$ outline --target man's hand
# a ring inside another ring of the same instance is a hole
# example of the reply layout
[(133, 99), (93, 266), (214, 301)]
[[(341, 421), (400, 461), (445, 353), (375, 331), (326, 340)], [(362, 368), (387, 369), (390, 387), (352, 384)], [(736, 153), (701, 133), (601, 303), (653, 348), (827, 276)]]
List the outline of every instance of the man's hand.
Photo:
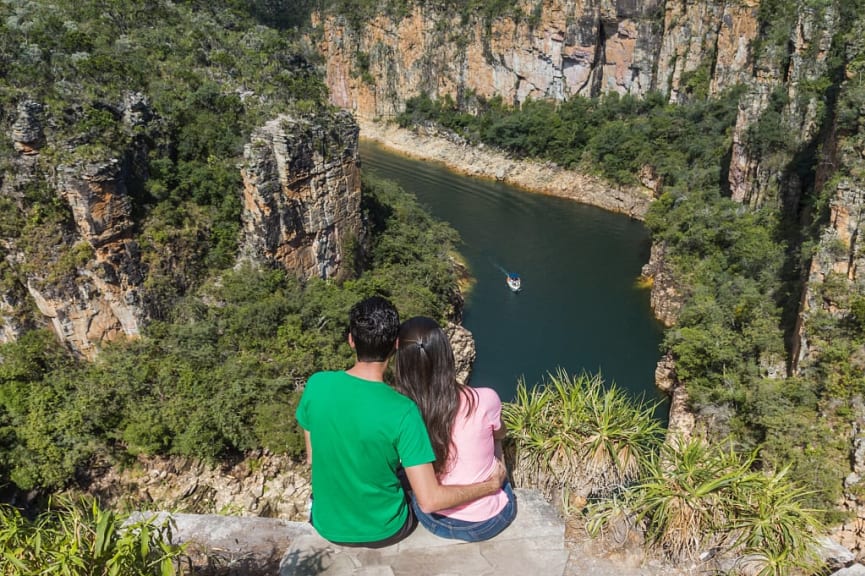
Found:
[(494, 494), (500, 489), (506, 477), (507, 473), (505, 466), (497, 458), (494, 470), (486, 480), (475, 484), (467, 485), (441, 485), (436, 477), (431, 463), (424, 464), (405, 468), (406, 475), (413, 490), (418, 504), (423, 512), (430, 513), (464, 504), (482, 497)]
[(495, 466), (488, 480), (494, 482), (496, 489), (500, 488), (504, 483), (507, 478), (507, 469), (505, 465), (502, 460), (496, 458), (495, 462)]

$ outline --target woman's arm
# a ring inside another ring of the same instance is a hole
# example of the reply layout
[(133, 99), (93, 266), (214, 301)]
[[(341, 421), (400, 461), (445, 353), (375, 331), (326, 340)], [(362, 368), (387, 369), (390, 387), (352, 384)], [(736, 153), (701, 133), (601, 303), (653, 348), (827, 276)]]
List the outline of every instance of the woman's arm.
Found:
[(430, 513), (460, 505), (497, 492), (501, 487), (506, 478), (507, 472), (503, 464), (497, 460), (495, 467), (490, 477), (482, 482), (469, 485), (441, 485), (436, 477), (431, 463), (424, 464), (405, 468), (405, 472), (413, 491), (418, 504), (423, 512)]

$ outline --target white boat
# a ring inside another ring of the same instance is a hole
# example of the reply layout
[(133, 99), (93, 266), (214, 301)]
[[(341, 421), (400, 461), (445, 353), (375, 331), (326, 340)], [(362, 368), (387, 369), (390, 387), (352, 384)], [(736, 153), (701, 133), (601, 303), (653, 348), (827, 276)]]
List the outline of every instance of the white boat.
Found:
[(508, 273), (506, 277), (506, 281), (509, 288), (514, 292), (519, 292), (521, 289), (521, 280), (519, 275), (515, 273)]

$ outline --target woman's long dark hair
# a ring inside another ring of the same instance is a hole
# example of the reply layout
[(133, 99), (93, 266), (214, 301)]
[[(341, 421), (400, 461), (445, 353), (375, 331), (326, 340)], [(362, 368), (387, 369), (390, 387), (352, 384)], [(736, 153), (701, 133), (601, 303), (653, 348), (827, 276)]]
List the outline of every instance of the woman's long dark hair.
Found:
[(395, 365), (396, 389), (413, 400), (418, 406), (427, 428), (436, 459), (433, 466), (437, 476), (447, 472), (450, 458), (454, 449), (451, 436), (455, 417), (460, 405), (460, 393), (465, 396), (471, 413), (476, 406), (476, 396), (471, 388), (457, 383), (454, 356), (448, 338), (435, 320), (427, 317), (413, 317), (403, 323), (399, 331)]

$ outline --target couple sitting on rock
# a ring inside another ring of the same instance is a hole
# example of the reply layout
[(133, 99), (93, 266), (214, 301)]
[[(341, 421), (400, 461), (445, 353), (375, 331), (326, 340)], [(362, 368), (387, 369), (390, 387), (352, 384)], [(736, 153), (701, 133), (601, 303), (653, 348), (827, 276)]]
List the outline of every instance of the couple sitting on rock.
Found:
[[(446, 335), (432, 318), (414, 317), (400, 325), (397, 309), (385, 298), (371, 297), (356, 304), (349, 313), (349, 343), (356, 353), (356, 363), (347, 371), (316, 373), (309, 378), (296, 412), (297, 421), (305, 431), (308, 459), (312, 466), (313, 499), (310, 520), (320, 535), (333, 543), (350, 546), (381, 547), (394, 544), (412, 533), (418, 522), (437, 536), (477, 542), (493, 537), (509, 525), (516, 515), (515, 501), (501, 457), (500, 441), (505, 432), (501, 418), (501, 402), (494, 389), (465, 387), (456, 381), (454, 356)], [(382, 380), (391, 356), (395, 355), (395, 384), (393, 388)]]

